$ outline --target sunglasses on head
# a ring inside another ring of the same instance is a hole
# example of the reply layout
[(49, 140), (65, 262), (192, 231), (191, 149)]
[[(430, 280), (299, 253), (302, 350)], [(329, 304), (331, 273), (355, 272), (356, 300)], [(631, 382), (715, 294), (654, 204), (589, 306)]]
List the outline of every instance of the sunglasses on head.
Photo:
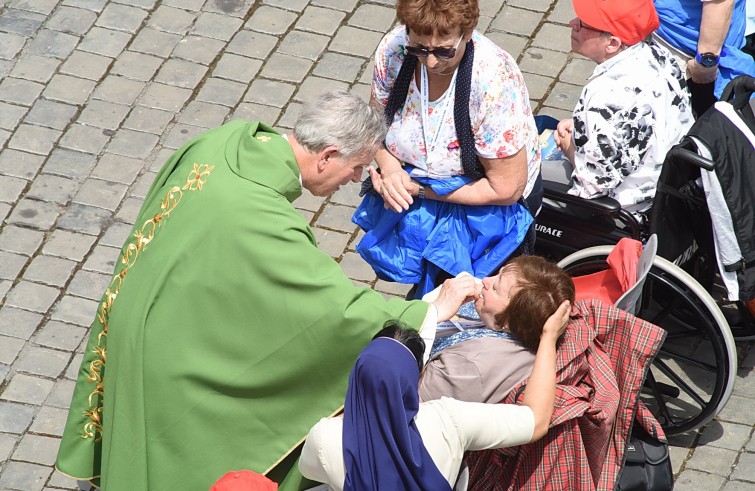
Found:
[(423, 47), (406, 45), (406, 51), (410, 54), (419, 57), (426, 57), (431, 54), (439, 59), (450, 59), (454, 57), (461, 40), (463, 39), (463, 34), (456, 43), (454, 47), (450, 48), (444, 47), (437, 47), (432, 49), (428, 49)]

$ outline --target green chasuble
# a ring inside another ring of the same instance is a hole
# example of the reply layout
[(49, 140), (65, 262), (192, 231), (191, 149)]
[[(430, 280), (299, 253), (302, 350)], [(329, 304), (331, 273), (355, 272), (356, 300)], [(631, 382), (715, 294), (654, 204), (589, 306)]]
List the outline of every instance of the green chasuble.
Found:
[[(245, 469), (265, 473), (302, 440), (319, 418), (333, 414), (343, 403), (350, 370), (358, 354), (387, 319), (400, 318), (411, 326), (419, 327), (427, 311), (426, 302), (387, 301), (371, 289), (355, 287), (332, 258), (318, 249), (311, 228), (290, 203), (302, 193), (295, 157), (286, 139), (264, 124), (235, 121), (197, 137), (176, 152), (159, 173), (146, 198), (132, 234), (124, 246), (111, 283), (100, 304), (79, 374), (57, 461), (58, 470), (70, 476), (99, 482), (105, 490), (206, 490), (227, 471)], [(287, 475), (279, 467), (273, 475)], [(294, 471), (286, 484), (297, 480)]]

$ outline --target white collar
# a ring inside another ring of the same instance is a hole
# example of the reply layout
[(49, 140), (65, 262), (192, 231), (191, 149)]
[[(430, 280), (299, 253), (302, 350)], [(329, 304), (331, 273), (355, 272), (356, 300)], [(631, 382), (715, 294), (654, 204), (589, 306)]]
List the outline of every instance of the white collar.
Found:
[(628, 58), (634, 57), (647, 43), (641, 41), (634, 45), (627, 47), (617, 54), (609, 59), (599, 64), (594, 70), (593, 74), (587, 80), (591, 80), (601, 75), (623, 61)]
[[(290, 146), (290, 142), (289, 138), (287, 134), (281, 134), (281, 135), (289, 144)], [(300, 185), (303, 187), (303, 183), (302, 179), (301, 172), (300, 172), (298, 177)]]

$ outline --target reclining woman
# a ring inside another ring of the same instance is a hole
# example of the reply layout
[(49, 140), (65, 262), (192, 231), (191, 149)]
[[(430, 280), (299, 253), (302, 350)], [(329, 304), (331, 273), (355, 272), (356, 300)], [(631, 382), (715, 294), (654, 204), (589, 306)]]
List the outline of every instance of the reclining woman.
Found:
[(499, 405), (464, 402), (446, 398), (420, 404), (417, 390), (426, 345), (417, 332), (400, 328), (400, 324), (389, 322), (361, 353), (350, 375), (343, 417), (323, 418), (312, 428), (302, 451), (299, 467), (304, 476), (327, 484), (334, 490), (450, 490), (457, 478), (465, 451), (507, 447), (537, 441), (547, 432), (553, 408), (556, 385), (556, 342), (564, 331), (569, 318), (570, 304), (565, 301), (545, 324), (529, 383), (523, 395), (523, 405)]
[(530, 376), (543, 329), (547, 321), (566, 300), (573, 304), (575, 299), (574, 283), (569, 275), (555, 264), (539, 256), (519, 256), (508, 262), (497, 275), (482, 280), (482, 291), (474, 305), (485, 329), (470, 329), (436, 340), (421, 380), (419, 392), (422, 401), (434, 400), (446, 396), (469, 402), (497, 403), (503, 400), (509, 390)]

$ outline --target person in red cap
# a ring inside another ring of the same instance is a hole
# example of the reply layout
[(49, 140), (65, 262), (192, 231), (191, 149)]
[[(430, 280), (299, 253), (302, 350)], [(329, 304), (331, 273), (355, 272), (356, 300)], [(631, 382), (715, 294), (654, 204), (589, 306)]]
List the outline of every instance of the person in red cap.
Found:
[(555, 136), (556, 142), (568, 160), (571, 183), (570, 194), (588, 198), (607, 196), (615, 198), (626, 210), (638, 214), (649, 208), (663, 161), (668, 150), (684, 136), (693, 122), (688, 91), (683, 73), (670, 53), (649, 37), (660, 24), (652, 0), (572, 0), (577, 17), (570, 22), (572, 50), (598, 63), (582, 92), (572, 118), (560, 121)]

